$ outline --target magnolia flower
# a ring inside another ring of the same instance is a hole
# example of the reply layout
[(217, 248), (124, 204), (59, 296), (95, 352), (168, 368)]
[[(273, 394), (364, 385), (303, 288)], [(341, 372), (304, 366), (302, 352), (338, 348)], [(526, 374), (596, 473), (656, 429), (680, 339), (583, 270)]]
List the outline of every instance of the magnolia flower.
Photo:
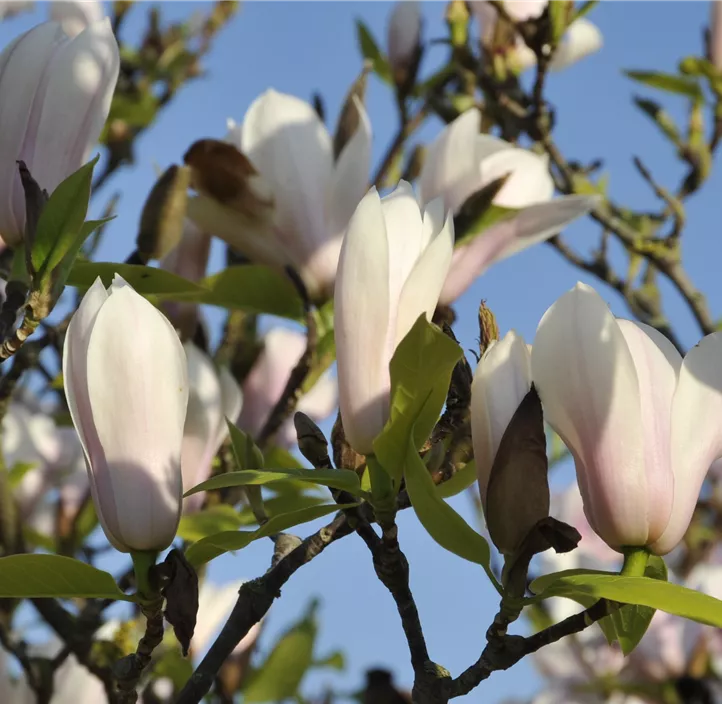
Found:
[[(278, 327), (272, 329), (265, 335), (263, 348), (249, 373), (243, 382), (244, 404), (237, 425), (252, 436), (257, 436), (265, 424), (272, 410), (284, 391), (290, 375), (304, 352), (306, 345), (306, 338), (302, 333), (285, 328)], [(336, 382), (330, 371), (326, 371), (306, 394), (301, 397), (297, 405), (297, 410), (305, 414), (318, 423), (330, 416), (336, 407), (338, 395)], [(282, 447), (289, 448), (296, 442), (296, 434), (293, 421), (289, 419), (281, 427), (276, 439)]]
[(451, 267), (440, 297), (442, 304), (449, 304), (457, 298), (491, 265), (554, 235), (593, 207), (597, 199), (589, 196), (567, 196), (553, 199), (554, 188), (546, 159), (494, 137), (480, 133), (481, 114), (476, 108), (465, 112), (443, 129), (430, 147), (420, 177), (421, 202), (427, 203), (440, 195), (448, 209), (457, 212), (470, 196), (504, 176), (509, 176), (493, 201), (492, 205), (520, 211), (512, 217), (503, 219), (456, 248)]
[(94, 23), (103, 21), (104, 15), (102, 4), (96, 0), (51, 0), (50, 5), (50, 19), (60, 23), (64, 32), (72, 38)]
[(88, 159), (90, 148), (96, 143), (108, 113), (119, 70), (119, 50), (108, 19), (89, 26), (71, 40), (58, 23), (52, 22), (40, 24), (13, 41), (0, 55), (0, 92), (3, 96), (3, 111), (0, 117), (0, 152), (3, 156), (0, 172), (0, 235), (7, 244), (15, 246), (22, 240), (25, 226), (25, 199), (16, 160), (23, 160), (39, 185), (50, 193)]
[(74, 655), (69, 655), (55, 672), (53, 680), (53, 695), (51, 699), (51, 704), (102, 704), (108, 701), (103, 682), (77, 661)]
[(544, 406), (545, 418), (569, 448), (575, 460), (577, 476), (589, 524), (611, 548), (645, 546), (658, 555), (666, 554), (678, 544), (688, 527), (705, 476), (712, 462), (722, 455), (722, 427), (717, 420), (722, 414), (722, 333), (707, 336), (683, 358), (663, 335), (646, 325), (615, 319), (605, 303), (592, 288), (580, 283), (551, 306), (541, 320), (532, 352), (532, 375)]
[(359, 115), (359, 126), (334, 163), (332, 139), (323, 123), (311, 105), (293, 96), (268, 90), (251, 104), (241, 126), (230, 120), (228, 140), (247, 156), (258, 176), (253, 189), (269, 196), (274, 206), (272, 223), (254, 223), (233, 209), (201, 194), (188, 202), (188, 214), (200, 228), (222, 238), (254, 261), (279, 267), (292, 266), (300, 273), (311, 295), (318, 298), (327, 295), (333, 288), (343, 234), (351, 216), (367, 189), (371, 146), (371, 129), (366, 113), (360, 102), (356, 103)]
[(531, 367), (530, 352), (523, 338), (512, 330), (501, 340), (492, 340), (479, 361), (472, 384), (471, 413), (471, 425), (475, 460), (482, 503), (485, 513), (487, 488), (495, 457), (505, 431), (519, 405), (531, 388)]
[(73, 422), (83, 445), (92, 495), (100, 523), (110, 543), (119, 551), (162, 550), (173, 541), (180, 517), (182, 492), (181, 451), (188, 398), (188, 377), (186, 356), (173, 327), (158, 310), (117, 275), (107, 292), (99, 277), (85, 295), (68, 328), (63, 351), (63, 373), (65, 392)]
[(389, 62), (394, 72), (406, 72), (414, 63), (419, 50), (421, 37), (422, 21), (420, 4), (415, 0), (399, 0), (395, 5), (389, 19), (387, 42), (387, 53)]
[[(569, 25), (550, 62), (550, 69), (555, 70), (563, 70), (589, 55), (598, 52), (603, 44), (603, 38), (598, 28), (586, 18), (582, 17), (574, 21)], [(498, 18), (497, 10), (488, 2), (482, 0), (470, 2), (472, 12), (476, 18), (482, 43), (485, 48), (492, 47), (495, 37), (495, 28)], [(515, 0), (504, 3), (505, 10), (512, 20), (519, 22), (534, 20), (541, 16), (547, 4), (547, 0)], [(519, 71), (523, 71), (536, 65), (536, 55), (525, 43), (521, 36), (515, 36), (510, 57), (515, 68)]]
[(422, 214), (410, 185), (403, 180), (391, 194), (381, 199), (374, 188), (364, 197), (350, 221), (342, 247), (335, 296), (335, 328), (341, 415), (347, 440), (358, 453), (367, 454), (373, 452), (373, 441), (383, 428), (389, 416), (390, 375), (389, 364), (396, 348), (422, 313), (431, 318), (451, 261), (453, 245), (453, 220), (446, 215), (441, 200), (433, 201)]
[[(223, 367), (217, 370), (211, 359), (191, 342), (187, 342), (184, 346), (188, 364), (189, 397), (184, 429), (181, 461), (184, 491), (189, 490), (210, 476), (213, 459), (228, 434), (227, 418), (234, 423), (241, 410), (243, 398), (236, 382), (228, 370)], [(184, 503), (185, 511), (192, 511), (200, 508), (204, 498), (203, 492), (185, 498)]]
[[(210, 253), (211, 236), (201, 231), (191, 220), (185, 219), (181, 241), (160, 263), (161, 268), (196, 283), (205, 277)], [(193, 338), (199, 321), (199, 304), (186, 302), (168, 301), (163, 303), (163, 310), (171, 321), (180, 331), (183, 339)]]

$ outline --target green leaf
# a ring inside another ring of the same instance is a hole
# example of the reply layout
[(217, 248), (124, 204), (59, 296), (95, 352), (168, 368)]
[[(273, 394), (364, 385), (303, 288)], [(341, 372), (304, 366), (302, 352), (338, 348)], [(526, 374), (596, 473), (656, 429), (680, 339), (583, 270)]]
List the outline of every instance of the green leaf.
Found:
[(36, 467), (37, 463), (23, 462), (16, 462), (8, 473), (8, 478), (11, 488), (15, 489), (20, 484), (22, 480), (28, 472)]
[(419, 449), (427, 439), (436, 423), (445, 402), (453, 369), (463, 352), (458, 344), (442, 332), (440, 328), (428, 322), (423, 313), (398, 346), (390, 363), (391, 388), (389, 421), (374, 442), (374, 451), (380, 463), (394, 480), (398, 492), (409, 438), (412, 437), (414, 446)]
[(659, 72), (645, 71), (624, 71), (625, 75), (631, 79), (648, 86), (667, 92), (686, 96), (693, 99), (702, 100), (704, 95), (698, 81), (693, 78)]
[(346, 664), (343, 652), (339, 651), (334, 651), (334, 652), (323, 658), (313, 661), (312, 667), (317, 668), (330, 668), (341, 671), (345, 669)]
[(43, 554), (20, 554), (0, 558), (0, 598), (42, 598), (46, 597), (67, 598), (105, 598), (133, 602), (133, 598), (123, 593), (119, 588), (111, 574), (69, 557)]
[(462, 467), (448, 480), (436, 486), (436, 493), (441, 498), (449, 498), (458, 494), (465, 490), (477, 481), (477, 475), (475, 461), (472, 459)]
[[(610, 643), (618, 641), (625, 656), (631, 653), (636, 647), (646, 632), (655, 613), (655, 609), (651, 607), (628, 604), (615, 611), (611, 615), (599, 622), (601, 628)], [(658, 556), (651, 556), (645, 570), (645, 576), (656, 580), (667, 581), (667, 568), (663, 559)]]
[(275, 446), (264, 452), (264, 466), (276, 467), (299, 468), (303, 467), (299, 460), (295, 457), (287, 450), (279, 446)]
[(575, 599), (579, 596), (586, 597), (605, 598), (626, 604), (635, 604), (663, 611), (709, 625), (722, 627), (722, 602), (705, 594), (674, 584), (647, 577), (625, 577), (617, 574), (579, 570), (570, 570), (540, 577), (532, 582), (530, 589), (537, 595), (530, 600), (531, 604), (555, 595)]
[(651, 119), (667, 138), (676, 146), (680, 147), (682, 144), (682, 137), (672, 117), (662, 108), (660, 104), (654, 101), (634, 96), (634, 103)]
[(415, 513), (424, 528), (439, 545), (462, 558), (482, 566), (497, 590), (501, 593), (501, 589), (490, 567), (490, 551), (487, 541), (467, 524), (465, 520), (451, 507), (441, 499), (430, 475), (413, 444), (409, 442), (407, 448), (405, 467), (406, 488)]
[(226, 418), (226, 424), (229, 431), (229, 435), (236, 462), (240, 470), (256, 470), (263, 469), (264, 465), (264, 458), (262, 453), (250, 435), (242, 431), (233, 423)]
[(84, 165), (58, 185), (43, 208), (38, 223), (30, 254), (31, 263), (40, 280), (45, 280), (73, 246), (83, 226), (89, 203), (93, 170), (99, 158), (99, 154), (93, 160)]
[(260, 265), (242, 265), (230, 267), (215, 275), (203, 279), (198, 284), (207, 291), (196, 298), (192, 299), (196, 302), (231, 309), (238, 309), (260, 314), (268, 314), (296, 320), (303, 318), (303, 304), (296, 289), (288, 277), (275, 269)]
[(177, 534), (182, 539), (188, 541), (197, 541), (208, 536), (221, 532), (236, 530), (248, 524), (234, 508), (225, 504), (219, 504), (188, 515), (182, 516)]
[(146, 295), (157, 295), (162, 298), (173, 299), (177, 296), (192, 294), (201, 297), (205, 292), (204, 288), (186, 279), (159, 268), (128, 264), (105, 262), (78, 262), (73, 266), (68, 279), (68, 284), (83, 289), (88, 289), (99, 276), (106, 287), (111, 285), (114, 274), (118, 274), (139, 293)]
[(214, 476), (189, 490), (184, 495), (186, 497), (199, 492), (236, 486), (261, 485), (291, 479), (297, 479), (302, 481), (347, 491), (358, 496), (361, 492), (358, 475), (353, 470), (339, 469), (266, 469), (264, 470), (248, 470), (226, 473)]
[(379, 48), (377, 43), (367, 26), (361, 20), (357, 20), (356, 23), (358, 45), (363, 57), (372, 63), (374, 72), (379, 76), (379, 78), (390, 85), (393, 84), (393, 75), (388, 61)]
[[(308, 508), (326, 505), (329, 497), (318, 494), (314, 495), (295, 493), (285, 493), (269, 498), (264, 498), (264, 507), (266, 514), (269, 518)], [(258, 525), (258, 521), (254, 515), (250, 506), (244, 506), (238, 514), (241, 527)], [(271, 486), (272, 490), (288, 484), (276, 484)]]
[(239, 550), (258, 539), (286, 531), (295, 526), (317, 519), (345, 508), (349, 508), (358, 504), (328, 505), (314, 506), (276, 516), (272, 518), (256, 531), (236, 531), (222, 532), (206, 537), (191, 545), (187, 550), (185, 556), (194, 567), (198, 567), (226, 552)]
[(317, 628), (314, 616), (314, 607), (312, 606), (307, 615), (280, 638), (266, 660), (254, 671), (247, 686), (243, 689), (243, 701), (248, 703), (271, 702), (280, 702), (293, 697), (298, 692), (304, 676), (313, 663), (313, 655), (317, 632)]

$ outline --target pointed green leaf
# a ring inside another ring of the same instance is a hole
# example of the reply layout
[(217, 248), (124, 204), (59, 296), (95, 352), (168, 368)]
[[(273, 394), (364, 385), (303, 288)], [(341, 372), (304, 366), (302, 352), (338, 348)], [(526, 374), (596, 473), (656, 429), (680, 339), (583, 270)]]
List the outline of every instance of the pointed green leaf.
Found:
[(668, 74), (662, 72), (644, 71), (625, 71), (626, 76), (633, 80), (648, 86), (667, 92), (686, 96), (693, 99), (699, 100), (703, 99), (704, 95), (698, 81), (691, 77)]
[(202, 287), (186, 279), (159, 268), (128, 264), (105, 262), (77, 262), (72, 268), (67, 283), (78, 288), (87, 289), (92, 285), (96, 278), (100, 277), (106, 287), (110, 285), (115, 274), (119, 274), (125, 280), (139, 293), (146, 295), (156, 295), (164, 299), (175, 300), (176, 296), (189, 295), (201, 296), (206, 292)]
[(393, 84), (393, 78), (391, 68), (387, 59), (380, 50), (376, 41), (368, 28), (361, 20), (357, 20), (356, 23), (358, 45), (362, 55), (366, 59), (372, 62), (374, 72), (378, 75), (380, 79), (389, 84)]
[(604, 598), (623, 603), (644, 606), (687, 618), (702, 623), (722, 628), (722, 601), (702, 593), (675, 584), (646, 577), (625, 577), (617, 574), (578, 570), (570, 570), (540, 577), (532, 582), (530, 589), (537, 595), (530, 600), (533, 603), (554, 596), (560, 596), (574, 599), (578, 596)]
[(292, 479), (297, 479), (302, 481), (343, 490), (356, 495), (361, 493), (359, 476), (353, 471), (344, 469), (318, 469), (266, 469), (264, 470), (248, 470), (226, 473), (214, 476), (189, 490), (183, 495), (187, 497), (198, 492), (237, 486), (260, 485)]
[(185, 556), (194, 567), (198, 567), (226, 552), (239, 550), (258, 539), (286, 531), (295, 526), (317, 519), (345, 508), (349, 508), (358, 504), (346, 504), (342, 505), (332, 504), (304, 508), (300, 510), (276, 516), (272, 518), (256, 531), (231, 531), (221, 532), (204, 538), (193, 544), (187, 549)]
[(83, 226), (89, 203), (93, 169), (99, 158), (98, 154), (93, 160), (84, 165), (57, 186), (42, 210), (38, 223), (30, 254), (31, 264), (41, 280), (45, 279), (61, 261), (74, 244)]
[(19, 554), (0, 558), (0, 598), (43, 598), (47, 597), (66, 598), (103, 598), (128, 601), (135, 601), (132, 597), (125, 594), (120, 590), (112, 575), (73, 558), (55, 555), (41, 554)]
[[(259, 470), (264, 468), (264, 458), (262, 453), (250, 435), (242, 431), (233, 423), (226, 418), (226, 424), (229, 430), (229, 435), (236, 462), (240, 470)], [(247, 482), (248, 485), (253, 482)]]
[(445, 549), (469, 561), (482, 566), (497, 590), (501, 590), (490, 568), (490, 551), (487, 541), (471, 527), (465, 521), (455, 510), (441, 499), (430, 475), (413, 444), (407, 442), (407, 451), (405, 465), (406, 488), (413, 508), (420, 522), (432, 538)]
[(391, 388), (389, 421), (374, 442), (374, 449), (377, 459), (394, 480), (397, 491), (400, 483), (409, 437), (418, 450), (428, 438), (437, 421), (446, 399), (453, 369), (463, 353), (458, 344), (446, 335), (422, 314), (398, 346), (390, 363)]
[(312, 608), (308, 614), (281, 637), (265, 661), (253, 672), (247, 685), (243, 690), (243, 701), (248, 703), (275, 702), (286, 701), (297, 694), (305, 674), (312, 665), (317, 629)]
[(185, 541), (197, 541), (208, 536), (222, 532), (236, 530), (247, 524), (237, 510), (225, 504), (219, 504), (181, 517), (177, 535)]

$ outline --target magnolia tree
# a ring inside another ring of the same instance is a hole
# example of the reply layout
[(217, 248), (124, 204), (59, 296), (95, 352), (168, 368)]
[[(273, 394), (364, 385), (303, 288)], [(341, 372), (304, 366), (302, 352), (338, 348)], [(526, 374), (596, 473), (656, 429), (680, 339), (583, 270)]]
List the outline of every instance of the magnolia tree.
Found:
[[(95, 254), (116, 204), (100, 220), (85, 220), (92, 194), (134, 159), (135, 143), (187, 83), (202, 74), (204, 57), (237, 8), (232, 2), (211, 3), (185, 23), (167, 22), (162, 8), (54, 1), (48, 19), (15, 39), (0, 54), (0, 226), (4, 299), (0, 312), (0, 408), (3, 461), (0, 465), (0, 703), (311, 702), (299, 687), (308, 668), (338, 664), (339, 656), (314, 659), (314, 608), (261, 653), (255, 648), (267, 614), (295, 574), (336, 542), (363, 541), (368, 567), (396, 604), (411, 663), (413, 692), (399, 691), (387, 670), (369, 671), (361, 702), (445, 704), (530, 657), (546, 679), (539, 702), (713, 702), (722, 671), (722, 492), (722, 335), (680, 257), (687, 199), (705, 185), (722, 131), (722, 13), (714, 2), (706, 43), (673, 74), (636, 70), (628, 76), (653, 91), (682, 95), (689, 109), (686, 132), (651, 98), (636, 103), (675, 148), (686, 173), (679, 186), (634, 162), (660, 203), (653, 213), (611, 201), (593, 165), (569, 161), (556, 144), (554, 110), (545, 97), (552, 75), (599, 49), (603, 39), (589, 17), (595, 3), (453, 0), (445, 6), (447, 36), (426, 37), (417, 2), (395, 5), (384, 41), (357, 24), (363, 70), (350, 88), (333, 134), (325, 126), (322, 103), (267, 89), (222, 140), (198, 139), (159, 178), (145, 200), (125, 262), (99, 262)], [(432, 660), (413, 592), (397, 515), (411, 512), (432, 540), (485, 573), (496, 594), (496, 614), (460, 673)], [(491, 265), (543, 240), (600, 286), (560, 282), (558, 299), (541, 318), (532, 346), (513, 330), (502, 335), (491, 309), (479, 305), (479, 352), (466, 356), (453, 335), (455, 301)], [(380, 164), (371, 165), (372, 116), (364, 105), (367, 81), (386, 83), (398, 106), (398, 131)], [(258, 540), (268, 544), (269, 567), (254, 579), (218, 586), (204, 579), (209, 562)], [(663, 310), (660, 282), (676, 287), (698, 327), (699, 343), (687, 350)], [(591, 256), (571, 249), (559, 233), (582, 216), (601, 225), (601, 245)], [(485, 533), (471, 526), (446, 500), (467, 490), (478, 497)], [(574, 464), (577, 481), (559, 496), (549, 492), (549, 468), (564, 457)], [(447, 124), (427, 145), (418, 144), (414, 134), (433, 115)], [(227, 243), (227, 267), (207, 271), (213, 237)], [(625, 299), (631, 319), (616, 319), (604, 301), (612, 289)], [(217, 345), (204, 315), (207, 305), (226, 315)], [(447, 47), (442, 66), (422, 60), (430, 39)], [(259, 318), (270, 315), (297, 323), (259, 332)], [(144, 33), (125, 36), (130, 12), (146, 18)], [(338, 411), (330, 438), (316, 425)], [(616, 242), (626, 261), (608, 257), (608, 242)], [(22, 12), (28, 3), (11, 3), (2, 12)], [(342, 701), (329, 691), (313, 702)], [(316, 532), (302, 524), (325, 519)]]

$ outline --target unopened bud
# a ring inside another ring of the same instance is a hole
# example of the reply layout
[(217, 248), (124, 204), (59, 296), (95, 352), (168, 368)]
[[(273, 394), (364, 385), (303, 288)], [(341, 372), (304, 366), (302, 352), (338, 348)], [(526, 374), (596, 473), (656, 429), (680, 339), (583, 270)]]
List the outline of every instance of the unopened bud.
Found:
[(17, 163), (22, 186), (24, 191), (26, 216), (24, 239), (28, 253), (32, 248), (37, 228), (41, 213), (49, 197), (47, 191), (42, 190), (31, 174), (24, 161), (20, 160)]
[(464, 0), (453, 0), (447, 5), (446, 19), (450, 32), (452, 47), (461, 47), (466, 45), (468, 40), (468, 24), (470, 15), (467, 4)]
[(161, 176), (152, 188), (143, 208), (136, 245), (137, 251), (142, 260), (161, 259), (173, 250), (180, 242), (183, 232), (187, 200), (187, 193), (190, 183), (190, 168), (172, 165)]
[(426, 158), (427, 150), (424, 145), (418, 144), (414, 148), (408, 160), (402, 179), (409, 182), (414, 182), (419, 178)]
[(711, 11), (708, 40), (708, 51), (709, 59), (718, 71), (722, 71), (722, 2), (719, 0), (714, 0), (711, 4)]
[(316, 423), (304, 413), (300, 412), (296, 412), (294, 416), (294, 424), (296, 431), (299, 449), (305, 458), (316, 468), (326, 468), (330, 467), (330, 459), (328, 456), (328, 443), (323, 433)]
[(361, 117), (359, 109), (359, 105), (363, 106), (366, 91), (368, 75), (372, 67), (372, 62), (366, 61), (361, 73), (352, 85), (347, 94), (337, 122), (333, 145), (334, 151), (334, 159), (337, 160), (346, 145), (358, 130)]
[(184, 155), (184, 161), (191, 169), (191, 186), (197, 191), (242, 214), (252, 220), (267, 217), (273, 205), (272, 199), (264, 193), (256, 170), (248, 158), (233, 145), (227, 142), (211, 139), (205, 139), (195, 142)]
[(387, 52), (389, 61), (397, 87), (403, 88), (402, 93), (407, 93), (410, 86), (414, 82), (422, 51), (421, 37), (422, 29), (422, 21), (420, 5), (416, 0), (402, 0), (396, 3), (389, 20), (387, 39)]
[(480, 353), (482, 357), (492, 341), (499, 340), (499, 328), (493, 312), (486, 306), (486, 302), (482, 301), (480, 305), (478, 314), (479, 330), (480, 335), (479, 342)]
[(333, 450), (333, 456), (336, 467), (340, 469), (350, 469), (356, 471), (363, 467), (365, 463), (364, 456), (356, 452), (350, 445), (346, 439), (340, 414), (339, 414), (333, 427), (331, 435), (331, 442)]

